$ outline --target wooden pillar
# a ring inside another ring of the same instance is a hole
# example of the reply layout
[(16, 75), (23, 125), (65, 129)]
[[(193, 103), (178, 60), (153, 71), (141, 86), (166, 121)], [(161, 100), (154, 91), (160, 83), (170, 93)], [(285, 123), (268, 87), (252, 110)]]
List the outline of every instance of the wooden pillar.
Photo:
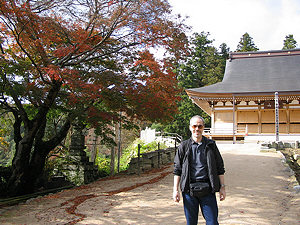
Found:
[(215, 127), (215, 112), (214, 105), (212, 105), (211, 110), (212, 108), (211, 115), (211, 127), (213, 131)]
[(286, 120), (287, 126), (287, 130), (286, 130), (289, 135), (290, 131), (290, 116), (289, 105), (289, 101), (287, 101), (286, 106), (286, 116), (287, 122)]
[(261, 113), (262, 115), (261, 110), (261, 103), (258, 103), (258, 133), (261, 134), (262, 132), (262, 118)]

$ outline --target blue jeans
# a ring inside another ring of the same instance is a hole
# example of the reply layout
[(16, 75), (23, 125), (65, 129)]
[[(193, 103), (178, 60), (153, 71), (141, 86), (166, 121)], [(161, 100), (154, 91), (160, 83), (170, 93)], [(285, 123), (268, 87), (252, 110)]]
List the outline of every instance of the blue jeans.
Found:
[(198, 221), (199, 207), (200, 204), (201, 211), (203, 216), (206, 221), (206, 225), (218, 225), (218, 208), (215, 194), (210, 194), (206, 196), (199, 198), (198, 198), (191, 196), (187, 193), (182, 193), (184, 206), (184, 210), (187, 223), (187, 225), (197, 225)]

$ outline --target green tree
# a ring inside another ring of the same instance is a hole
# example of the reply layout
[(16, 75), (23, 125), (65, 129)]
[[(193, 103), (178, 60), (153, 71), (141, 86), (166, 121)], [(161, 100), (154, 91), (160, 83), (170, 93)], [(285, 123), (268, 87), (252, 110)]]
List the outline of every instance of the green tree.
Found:
[(229, 57), (230, 48), (228, 47), (226, 43), (222, 43), (219, 47), (220, 51), (220, 54), (219, 52), (221, 59), (222, 67), (222, 71), (224, 71), (225, 73), (226, 61)]
[(281, 49), (285, 50), (290, 49), (295, 49), (297, 46), (297, 42), (294, 38), (292, 34), (290, 34), (286, 36), (284, 41), (283, 48)]
[(202, 32), (200, 33), (195, 33), (190, 41), (190, 51), (189, 55), (184, 62), (180, 64), (177, 75), (180, 87), (182, 88), (182, 93), (180, 94), (181, 100), (178, 104), (178, 109), (179, 113), (175, 115), (174, 121), (166, 126), (165, 131), (179, 134), (185, 138), (190, 137), (189, 124), (189, 120), (192, 116), (197, 114), (202, 116), (205, 120), (206, 127), (210, 127), (210, 117), (191, 101), (185, 91), (185, 89), (193, 88), (197, 88), (213, 84), (222, 80), (225, 66), (225, 62), (229, 53), (229, 49), (226, 44), (220, 46), (221, 50), (220, 51), (212, 45), (213, 41), (209, 39), (209, 33)]
[(246, 32), (241, 38), (236, 50), (238, 52), (242, 52), (257, 51), (259, 50), (255, 45), (252, 37)]

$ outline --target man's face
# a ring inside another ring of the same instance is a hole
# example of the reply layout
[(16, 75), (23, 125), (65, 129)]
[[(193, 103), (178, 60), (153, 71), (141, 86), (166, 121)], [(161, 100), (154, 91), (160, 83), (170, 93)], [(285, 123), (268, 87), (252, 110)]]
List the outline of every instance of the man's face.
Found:
[(193, 139), (195, 140), (199, 140), (202, 136), (203, 130), (204, 130), (204, 126), (203, 121), (199, 118), (195, 118), (193, 119), (192, 119), (190, 123), (190, 127), (189, 127), (192, 134)]

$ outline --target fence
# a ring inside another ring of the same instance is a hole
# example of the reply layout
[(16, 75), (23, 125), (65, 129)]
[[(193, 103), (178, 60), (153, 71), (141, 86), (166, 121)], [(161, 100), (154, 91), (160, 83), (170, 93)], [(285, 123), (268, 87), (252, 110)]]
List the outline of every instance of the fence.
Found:
[(155, 139), (156, 141), (165, 143), (167, 146), (171, 147), (173, 144), (173, 147), (175, 142), (175, 148), (178, 143), (181, 143), (182, 139), (182, 137), (176, 133), (159, 132), (155, 132)]
[(163, 165), (173, 162), (176, 152), (177, 146), (165, 149), (159, 149), (159, 148), (155, 151), (140, 154), (140, 144), (138, 147), (138, 157), (136, 158), (132, 158), (129, 164), (128, 171), (128, 173), (132, 174), (133, 173), (140, 175), (141, 172), (149, 170), (155, 168), (159, 168)]
[(138, 158), (132, 158), (129, 164), (128, 173), (135, 173), (140, 175), (141, 172), (155, 168), (159, 168), (163, 165), (173, 162), (176, 152), (178, 144), (182, 141), (182, 137), (175, 133), (155, 132), (155, 130), (150, 129), (146, 129), (143, 134), (143, 139), (150, 139), (146, 132), (151, 132), (151, 142), (153, 138), (157, 141), (162, 142), (170, 146), (174, 144), (174, 147), (169, 147), (165, 149), (160, 149), (160, 145), (158, 143), (158, 150), (150, 152), (141, 154), (140, 151), (141, 146), (138, 144)]
[(182, 137), (179, 135), (175, 133), (157, 132), (156, 133), (155, 129), (147, 128), (145, 130), (141, 131), (140, 137), (145, 143), (149, 143), (155, 141), (166, 144), (169, 148), (170, 147), (174, 146), (174, 142), (180, 143), (182, 141)]

